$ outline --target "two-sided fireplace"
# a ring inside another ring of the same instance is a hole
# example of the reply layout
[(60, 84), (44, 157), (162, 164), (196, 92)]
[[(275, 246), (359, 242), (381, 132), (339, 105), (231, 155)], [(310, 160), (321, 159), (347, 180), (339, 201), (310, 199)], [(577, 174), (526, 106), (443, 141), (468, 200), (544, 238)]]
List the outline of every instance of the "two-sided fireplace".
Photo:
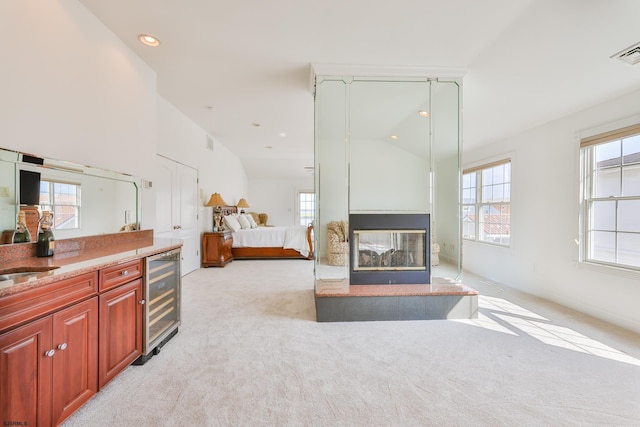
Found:
[(430, 245), (429, 214), (351, 214), (349, 218), (350, 248), (351, 259), (350, 266), (350, 284), (430, 284)]

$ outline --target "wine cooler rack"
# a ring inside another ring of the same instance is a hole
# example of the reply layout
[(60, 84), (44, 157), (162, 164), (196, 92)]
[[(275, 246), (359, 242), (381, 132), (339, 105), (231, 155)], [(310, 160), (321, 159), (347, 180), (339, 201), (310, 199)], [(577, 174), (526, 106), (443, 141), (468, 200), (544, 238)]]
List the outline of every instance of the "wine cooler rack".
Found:
[(180, 324), (181, 296), (181, 278), (180, 265), (181, 253), (180, 248), (147, 258), (146, 268), (145, 323), (143, 354), (138, 360), (136, 364), (142, 364), (154, 354), (158, 354), (161, 348), (178, 330)]

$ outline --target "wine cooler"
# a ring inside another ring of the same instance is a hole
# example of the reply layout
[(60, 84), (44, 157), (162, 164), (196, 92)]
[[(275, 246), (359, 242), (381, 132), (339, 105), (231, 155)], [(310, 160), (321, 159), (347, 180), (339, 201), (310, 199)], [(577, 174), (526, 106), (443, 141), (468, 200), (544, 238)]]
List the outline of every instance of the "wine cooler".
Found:
[(143, 364), (151, 357), (159, 353), (162, 347), (168, 341), (177, 333), (180, 324), (181, 296), (181, 273), (180, 269), (181, 249), (177, 249), (146, 258), (145, 314), (144, 319), (143, 354), (133, 363), (137, 365)]

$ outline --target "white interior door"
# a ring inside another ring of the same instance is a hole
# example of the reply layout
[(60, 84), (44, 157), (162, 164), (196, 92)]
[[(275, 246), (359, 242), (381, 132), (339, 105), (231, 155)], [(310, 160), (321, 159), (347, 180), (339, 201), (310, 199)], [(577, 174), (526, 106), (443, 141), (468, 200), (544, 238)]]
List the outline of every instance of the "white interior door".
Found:
[(184, 275), (198, 268), (200, 264), (197, 213), (198, 173), (196, 169), (190, 167), (157, 155), (158, 160), (154, 182), (156, 189), (156, 223), (155, 236), (183, 240), (181, 270)]

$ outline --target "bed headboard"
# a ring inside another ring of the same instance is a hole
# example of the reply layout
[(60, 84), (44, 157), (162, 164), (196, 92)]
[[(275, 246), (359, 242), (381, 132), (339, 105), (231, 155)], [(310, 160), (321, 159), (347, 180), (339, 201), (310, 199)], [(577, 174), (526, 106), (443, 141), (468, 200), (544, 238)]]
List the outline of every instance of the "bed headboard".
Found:
[(237, 207), (235, 206), (221, 206), (222, 214), (224, 216), (226, 216), (232, 214), (237, 213)]

